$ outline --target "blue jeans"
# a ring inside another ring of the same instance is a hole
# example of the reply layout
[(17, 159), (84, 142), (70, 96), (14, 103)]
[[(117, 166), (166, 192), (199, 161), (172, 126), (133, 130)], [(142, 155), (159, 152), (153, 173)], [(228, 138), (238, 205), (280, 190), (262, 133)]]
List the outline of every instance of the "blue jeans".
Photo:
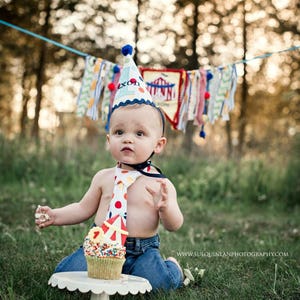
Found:
[[(157, 235), (152, 237), (143, 239), (128, 237), (125, 244), (126, 248), (126, 260), (123, 266), (122, 273), (133, 275), (145, 278), (149, 281), (152, 286), (153, 291), (160, 289), (166, 290), (170, 290), (178, 288), (182, 285), (183, 278), (180, 270), (174, 262), (162, 259), (159, 250), (159, 236)], [(54, 272), (87, 271), (87, 265), (82, 246), (80, 248), (70, 255), (66, 257), (59, 263)]]

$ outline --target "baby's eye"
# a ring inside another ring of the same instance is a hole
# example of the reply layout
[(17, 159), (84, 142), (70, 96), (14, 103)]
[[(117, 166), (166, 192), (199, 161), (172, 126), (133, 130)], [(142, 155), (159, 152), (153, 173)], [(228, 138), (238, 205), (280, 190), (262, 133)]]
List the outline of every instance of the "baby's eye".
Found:
[(137, 134), (137, 136), (141, 136), (139, 137), (144, 136), (144, 132), (142, 131), (138, 131)]
[(122, 135), (124, 133), (123, 130), (118, 130), (120, 129), (116, 130), (115, 130), (114, 134), (115, 132), (115, 135)]

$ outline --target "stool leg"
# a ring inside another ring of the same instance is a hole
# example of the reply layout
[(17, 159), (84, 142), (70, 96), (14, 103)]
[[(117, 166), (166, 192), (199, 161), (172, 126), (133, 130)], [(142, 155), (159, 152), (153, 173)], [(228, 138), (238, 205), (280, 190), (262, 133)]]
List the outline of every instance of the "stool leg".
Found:
[(90, 300), (109, 300), (109, 295), (105, 293), (97, 294), (91, 293), (91, 297)]

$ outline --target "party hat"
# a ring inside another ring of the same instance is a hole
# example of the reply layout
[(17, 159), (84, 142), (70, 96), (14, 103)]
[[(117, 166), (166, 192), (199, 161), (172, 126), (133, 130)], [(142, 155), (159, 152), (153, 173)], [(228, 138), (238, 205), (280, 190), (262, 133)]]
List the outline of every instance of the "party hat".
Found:
[(132, 57), (133, 49), (131, 45), (125, 45), (121, 50), (124, 57), (124, 63), (119, 80), (112, 108), (112, 112), (117, 108), (123, 106), (137, 104), (145, 104), (150, 105), (155, 107), (155, 105), (143, 79)]

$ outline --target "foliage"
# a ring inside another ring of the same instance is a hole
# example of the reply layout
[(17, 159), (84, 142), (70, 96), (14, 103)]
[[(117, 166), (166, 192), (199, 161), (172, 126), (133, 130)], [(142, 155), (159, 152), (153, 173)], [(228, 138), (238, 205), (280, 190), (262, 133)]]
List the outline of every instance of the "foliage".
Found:
[[(156, 162), (174, 183), (178, 192), (178, 199), (185, 218), (184, 226), (176, 233), (170, 233), (160, 229), (162, 254), (166, 257), (171, 255), (177, 258), (183, 267), (189, 271), (194, 279), (185, 287), (169, 294), (162, 293), (149, 297), (149, 299), (288, 299), (296, 299), (300, 296), (299, 265), (299, 240), (300, 236), (299, 209), (299, 201), (296, 197), (299, 184), (299, 161), (297, 157), (291, 158), (289, 163), (282, 164), (279, 160), (271, 165), (262, 160), (240, 161), (219, 161), (170, 156), (157, 158)], [(60, 259), (78, 247), (92, 220), (75, 226), (52, 227), (41, 231), (35, 229), (33, 217), (35, 208), (39, 203), (57, 207), (79, 200), (88, 186), (93, 175), (98, 169), (110, 166), (114, 163), (105, 151), (92, 149), (81, 145), (71, 147), (62, 143), (57, 145), (43, 144), (37, 146), (25, 141), (9, 141), (2, 137), (0, 141), (0, 183), (1, 187), (0, 204), (0, 265), (1, 272), (0, 291), (0, 299), (89, 299), (89, 295), (61, 290), (47, 286), (47, 282), (55, 266)], [(236, 254), (249, 252), (270, 253), (268, 256), (242, 256)], [(133, 299), (137, 296), (116, 296), (111, 299)], [(295, 154), (299, 149), (299, 145), (295, 145)], [(278, 257), (272, 253), (282, 253)]]
[[(226, 206), (235, 203), (253, 203), (261, 205), (273, 202), (283, 203), (288, 207), (292, 208), (299, 203), (298, 198), (299, 176), (299, 162), (292, 156), (285, 169), (279, 161), (274, 165), (260, 159), (244, 160), (240, 162), (232, 161), (222, 161), (201, 160), (191, 159), (187, 161), (184, 157), (180, 158), (176, 157), (173, 162), (166, 164), (166, 168), (175, 183), (179, 197), (191, 201), (201, 201), (213, 203)], [(180, 165), (175, 163), (179, 161), (183, 162)]]

